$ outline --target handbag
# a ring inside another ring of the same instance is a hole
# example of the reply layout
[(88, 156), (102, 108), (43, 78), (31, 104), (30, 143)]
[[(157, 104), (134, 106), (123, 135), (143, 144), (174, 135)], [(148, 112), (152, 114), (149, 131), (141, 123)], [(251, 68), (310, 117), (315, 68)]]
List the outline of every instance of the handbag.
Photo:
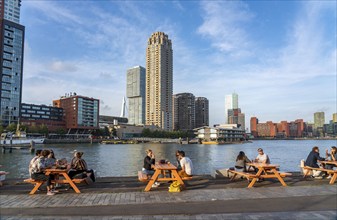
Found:
[(178, 181), (174, 181), (174, 182), (170, 184), (169, 188), (169, 192), (181, 192), (181, 185)]

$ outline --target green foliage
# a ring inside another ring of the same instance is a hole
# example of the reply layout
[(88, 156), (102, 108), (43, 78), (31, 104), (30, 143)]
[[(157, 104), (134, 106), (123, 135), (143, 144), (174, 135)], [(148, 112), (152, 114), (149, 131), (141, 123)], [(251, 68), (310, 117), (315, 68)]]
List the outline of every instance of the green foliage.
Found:
[(1, 124), (0, 126), (0, 134), (5, 132), (3, 131), (5, 130), (3, 126)]
[(66, 134), (66, 130), (62, 128), (57, 128), (59, 129), (56, 129), (54, 133), (58, 134), (62, 134), (60, 135), (65, 134)]
[(110, 133), (108, 128), (106, 126), (105, 128), (99, 129), (94, 130), (92, 133), (92, 135), (97, 136), (103, 136), (107, 137), (105, 136), (110, 136)]
[(146, 128), (142, 130), (142, 137), (160, 138), (170, 138), (174, 139), (181, 138), (194, 138), (195, 135), (194, 135), (193, 131), (171, 131), (157, 130), (151, 131), (150, 129)]
[(9, 132), (15, 132), (16, 131), (16, 127), (17, 127), (15, 123), (13, 123), (9, 124), (6, 128), (6, 130)]

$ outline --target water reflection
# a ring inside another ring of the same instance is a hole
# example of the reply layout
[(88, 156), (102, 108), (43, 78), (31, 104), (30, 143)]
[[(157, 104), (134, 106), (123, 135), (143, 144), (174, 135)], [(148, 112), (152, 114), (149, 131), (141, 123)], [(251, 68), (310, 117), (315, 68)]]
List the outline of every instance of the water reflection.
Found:
[[(331, 146), (336, 145), (336, 140), (290, 140), (288, 141), (254, 141), (253, 143), (230, 145), (189, 145), (167, 144), (148, 144), (126, 145), (78, 144), (54, 145), (45, 145), (40, 148), (45, 149), (53, 149), (57, 158), (66, 158), (70, 161), (75, 150), (84, 152), (83, 158), (87, 161), (89, 168), (96, 170), (97, 176), (135, 176), (142, 167), (146, 149), (152, 149), (156, 156), (156, 160), (166, 159), (174, 163), (176, 162), (175, 153), (176, 150), (184, 150), (187, 156), (192, 160), (196, 174), (213, 174), (215, 169), (230, 167), (234, 166), (236, 157), (240, 151), (244, 151), (250, 160), (257, 156), (257, 150), (259, 147), (263, 148), (265, 153), (269, 155), (271, 162), (281, 165), (281, 170), (288, 171), (298, 171), (299, 161), (305, 158), (313, 146), (319, 146), (322, 153)], [(28, 166), (29, 162), (33, 156), (28, 150), (13, 150), (13, 154), (8, 152), (0, 154), (0, 164), (4, 165), (1, 169), (11, 172), (7, 178), (24, 178), (28, 177)]]

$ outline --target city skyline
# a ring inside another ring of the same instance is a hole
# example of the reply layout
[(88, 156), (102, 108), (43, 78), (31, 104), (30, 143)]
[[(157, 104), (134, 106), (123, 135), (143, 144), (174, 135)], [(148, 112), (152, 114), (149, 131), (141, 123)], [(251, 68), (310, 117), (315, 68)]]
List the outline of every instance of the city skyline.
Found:
[(293, 1), (281, 2), (206, 2), (147, 2), (73, 1), (69, 2), (45, 1), (22, 1), (20, 24), (26, 26), (25, 41), (25, 54), (23, 74), (23, 103), (51, 104), (51, 100), (56, 99), (66, 92), (71, 91), (101, 100), (101, 115), (119, 115), (121, 98), (125, 95), (126, 70), (133, 66), (145, 66), (145, 52), (148, 35), (156, 31), (166, 32), (172, 40), (173, 50), (173, 93), (189, 92), (209, 99), (210, 125), (217, 123), (224, 123), (224, 96), (235, 91), (240, 97), (240, 107), (245, 110), (246, 120), (255, 115), (262, 121), (290, 121), (301, 117), (306, 121), (313, 121), (314, 112), (325, 111), (326, 123), (336, 111), (336, 2)]

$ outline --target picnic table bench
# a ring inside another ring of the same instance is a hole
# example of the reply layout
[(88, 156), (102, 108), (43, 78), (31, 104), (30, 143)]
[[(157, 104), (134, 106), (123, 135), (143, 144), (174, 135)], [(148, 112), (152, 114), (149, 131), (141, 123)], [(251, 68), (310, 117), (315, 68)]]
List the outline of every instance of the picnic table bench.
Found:
[[(45, 175), (50, 175), (50, 174), (63, 176), (65, 178), (63, 179), (57, 179), (50, 181), (53, 183), (68, 184), (73, 188), (76, 193), (80, 193), (80, 191), (75, 184), (78, 184), (83, 182), (87, 183), (85, 178), (83, 179), (71, 179), (68, 175), (66, 170), (64, 169), (46, 169)], [(29, 178), (30, 179), (25, 179), (24, 182), (33, 184), (35, 185), (33, 189), (32, 189), (29, 194), (31, 195), (35, 193), (42, 184), (47, 181), (40, 180), (36, 180)]]
[[(337, 170), (323, 168), (321, 167), (317, 168), (313, 167), (305, 166), (303, 167), (304, 171), (304, 174), (303, 178), (306, 178), (310, 171), (314, 170), (319, 171), (325, 172), (332, 175), (332, 179), (331, 177), (329, 184), (334, 184), (337, 178)], [(327, 165), (328, 164), (329, 164), (337, 166), (337, 161), (318, 161), (319, 163)]]
[[(151, 180), (151, 176), (149, 176), (141, 171), (138, 171), (138, 180), (141, 182), (147, 182)], [(191, 177), (181, 177), (181, 179), (187, 181), (187, 180), (191, 180), (193, 179), (192, 175)], [(157, 178), (161, 181), (169, 181), (172, 179), (170, 178)]]
[(253, 187), (256, 182), (260, 179), (270, 179), (274, 178), (278, 179), (280, 183), (284, 186), (287, 186), (283, 179), (284, 178), (293, 174), (289, 173), (283, 172), (278, 172), (277, 167), (278, 169), (279, 165), (273, 164), (253, 163), (248, 163), (246, 164), (252, 167), (256, 167), (258, 169), (257, 173), (251, 172), (245, 172), (233, 170), (229, 170), (227, 171), (233, 174), (233, 175), (230, 180), (234, 180), (237, 175), (243, 176), (243, 177), (247, 178), (248, 182), (250, 182), (248, 186), (248, 188), (249, 188)]

